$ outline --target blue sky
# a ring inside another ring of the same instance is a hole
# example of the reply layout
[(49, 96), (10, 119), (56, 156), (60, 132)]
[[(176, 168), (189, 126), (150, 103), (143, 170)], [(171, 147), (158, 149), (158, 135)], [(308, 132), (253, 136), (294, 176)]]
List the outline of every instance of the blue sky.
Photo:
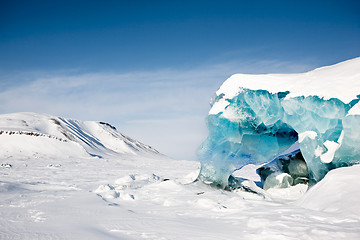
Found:
[(209, 99), (225, 79), (234, 73), (301, 72), (360, 56), (360, 1), (161, 1), (10, 1), (2, 0), (0, 6), (0, 113), (23, 111), (39, 112), (85, 120), (109, 121), (121, 131), (150, 145), (175, 158), (195, 159), (194, 151), (206, 136), (205, 116), (209, 108)]

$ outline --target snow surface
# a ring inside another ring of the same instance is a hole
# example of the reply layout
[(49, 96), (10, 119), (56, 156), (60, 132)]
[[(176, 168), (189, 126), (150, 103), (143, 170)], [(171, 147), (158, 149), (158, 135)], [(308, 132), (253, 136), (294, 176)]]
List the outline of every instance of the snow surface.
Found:
[(313, 140), (316, 138), (317, 134), (316, 132), (312, 131), (306, 131), (304, 132), (303, 132), (299, 134), (298, 135), (298, 139), (299, 137), (298, 141), (299, 143), (303, 142), (304, 139), (308, 137), (309, 138)]
[(354, 115), (360, 115), (360, 102), (359, 102), (353, 106), (349, 111), (347, 116)]
[[(323, 67), (305, 73), (289, 74), (261, 74), (257, 75), (249, 74), (235, 74), (225, 81), (216, 93), (219, 97), (222, 93), (226, 99), (231, 99), (237, 95), (241, 91), (241, 87), (253, 90), (266, 90), (271, 93), (285, 92), (287, 91), (291, 92), (285, 98), (291, 98), (299, 96), (317, 96), (322, 97), (325, 99), (337, 98), (343, 102), (348, 103), (354, 99), (356, 99), (359, 94), (360, 84), (360, 57), (329, 66)], [(217, 114), (216, 109), (212, 109), (210, 114)]]
[[(320, 182), (304, 194), (307, 187), (301, 184), (285, 189), (258, 190), (260, 194), (249, 193), (239, 189), (231, 192), (210, 187), (200, 182), (195, 182), (200, 167), (198, 162), (173, 160), (163, 155), (138, 149), (127, 152), (117, 152), (111, 135), (103, 132), (100, 137), (93, 138), (99, 142), (90, 147), (76, 137), (74, 141), (64, 142), (52, 137), (14, 134), (0, 134), (1, 150), (13, 136), (12, 148), (0, 153), (0, 239), (246, 239), (360, 239), (360, 210), (359, 165), (333, 170)], [(60, 138), (64, 137), (57, 125), (53, 126), (51, 117), (29, 113), (0, 116), (0, 131), (34, 131), (34, 126), (41, 132)], [(85, 141), (90, 140), (89, 136), (95, 137), (97, 126), (104, 127), (106, 131), (110, 131), (107, 127), (96, 123), (86, 124), (76, 121), (78, 127), (73, 136), (88, 136)], [(257, 187), (255, 183), (258, 179), (254, 172), (257, 166), (251, 165), (237, 171), (237, 176), (251, 179), (243, 184), (253, 188)], [(77, 147), (69, 146), (70, 152), (54, 153), (55, 149), (72, 142)], [(90, 150), (95, 152), (95, 148), (102, 158), (89, 154)], [(100, 148), (98, 143), (104, 143), (111, 148)], [(23, 116), (28, 126), (23, 126)], [(36, 145), (37, 149), (31, 152)]]

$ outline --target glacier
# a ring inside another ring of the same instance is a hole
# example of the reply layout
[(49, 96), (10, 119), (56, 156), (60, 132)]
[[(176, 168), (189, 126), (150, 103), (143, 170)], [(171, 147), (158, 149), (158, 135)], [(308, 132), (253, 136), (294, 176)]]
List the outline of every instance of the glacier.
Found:
[(209, 135), (199, 148), (197, 154), (201, 164), (199, 179), (204, 182), (222, 187), (228, 186), (230, 177), (233, 172), (248, 164), (254, 164), (259, 165), (271, 162), (292, 146), (297, 143), (308, 169), (310, 183), (317, 183), (332, 169), (356, 164), (360, 162), (360, 58), (355, 58), (341, 63), (316, 69), (306, 73), (290, 74), (263, 74), (259, 75), (241, 74), (233, 75), (223, 83), (211, 101), (211, 108), (206, 120)]

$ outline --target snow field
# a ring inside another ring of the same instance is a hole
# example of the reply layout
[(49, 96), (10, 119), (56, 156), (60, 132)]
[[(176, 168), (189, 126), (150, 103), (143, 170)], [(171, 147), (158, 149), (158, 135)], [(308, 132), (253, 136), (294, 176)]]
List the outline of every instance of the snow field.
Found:
[[(360, 235), (360, 226), (359, 207), (356, 201), (360, 195), (360, 189), (350, 184), (360, 180), (358, 174), (359, 166), (338, 169), (332, 172), (298, 201), (282, 200), (285, 195), (292, 196), (299, 190), (278, 189), (277, 193), (264, 190), (265, 197), (257, 194), (236, 190), (231, 192), (212, 188), (199, 182), (193, 182), (199, 172), (199, 162), (177, 161), (164, 157), (153, 158), (129, 155), (121, 158), (9, 158), (0, 160), (11, 164), (12, 168), (0, 168), (2, 179), (0, 185), (1, 198), (0, 203), (0, 239), (7, 239), (183, 239), (223, 239), (228, 238), (259, 239), (357, 239)], [(238, 175), (254, 177), (253, 168), (250, 167)], [(349, 204), (342, 204), (344, 198), (348, 198)]]

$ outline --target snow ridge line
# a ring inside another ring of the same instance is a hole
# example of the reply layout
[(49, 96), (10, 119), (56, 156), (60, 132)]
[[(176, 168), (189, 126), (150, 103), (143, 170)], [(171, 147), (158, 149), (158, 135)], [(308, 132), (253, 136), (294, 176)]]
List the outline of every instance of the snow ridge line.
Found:
[[(136, 151), (138, 151), (140, 150), (136, 148), (138, 148), (149, 151), (157, 153), (160, 153), (156, 149), (150, 146), (129, 137), (125, 135), (120, 132), (118, 132), (116, 128), (109, 124), (104, 122), (96, 122), (99, 123), (101, 125), (105, 125), (106, 127), (104, 128), (103, 126), (103, 129), (107, 131), (110, 135), (116, 138), (122, 138), (122, 139), (128, 146), (132, 148)], [(110, 129), (105, 128), (107, 127), (110, 128)]]
[(47, 134), (40, 133), (36, 132), (26, 131), (6, 131), (0, 130), (0, 135), (4, 134), (11, 135), (16, 135), (14, 134), (21, 135), (36, 136), (36, 137), (40, 136), (41, 137), (46, 137), (57, 140), (63, 142), (69, 142), (65, 139), (59, 138), (55, 136)]

